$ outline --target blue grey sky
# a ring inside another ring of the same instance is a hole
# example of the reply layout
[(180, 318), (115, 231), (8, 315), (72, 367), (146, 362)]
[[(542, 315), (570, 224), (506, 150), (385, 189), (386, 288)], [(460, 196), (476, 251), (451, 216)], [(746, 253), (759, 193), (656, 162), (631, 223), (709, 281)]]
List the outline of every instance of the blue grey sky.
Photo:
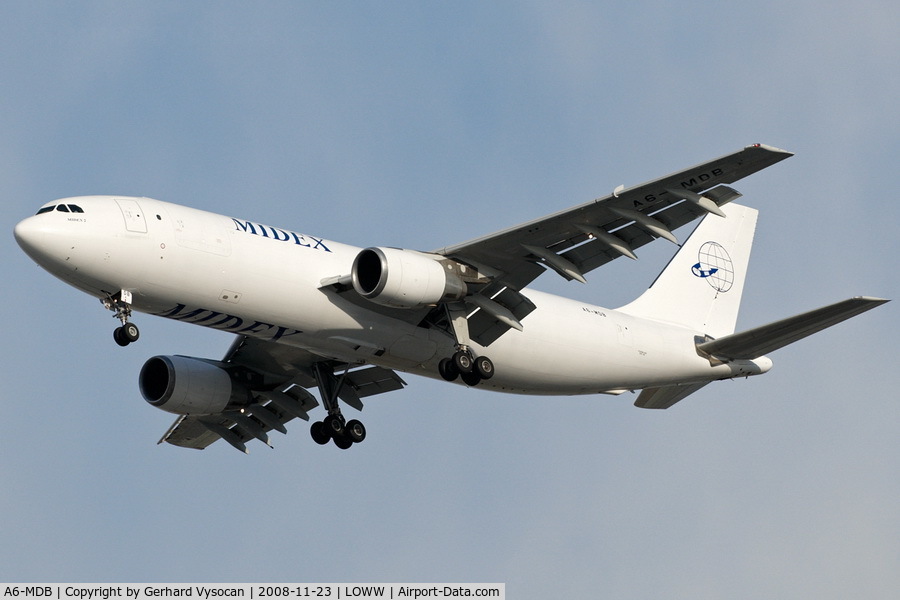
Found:
[[(220, 358), (232, 339), (224, 333), (140, 315), (141, 341), (122, 350), (111, 340), (114, 321), (98, 302), (45, 274), (16, 247), (12, 226), (55, 197), (100, 193), (146, 195), (359, 245), (390, 245), (426, 250), (480, 236), (759, 142), (794, 150), (798, 155), (735, 185), (761, 214), (739, 328), (751, 327), (854, 295), (899, 298), (897, 168), (900, 151), (900, 4), (864, 0), (857, 2), (340, 2), (17, 2), (0, 7), (0, 171), (2, 279), (5, 285), (0, 434), (0, 581), (245, 581), (506, 582), (509, 598), (894, 598), (900, 586), (900, 408), (896, 391), (898, 312), (895, 302), (773, 354), (774, 369), (762, 378), (713, 384), (666, 412), (634, 409), (633, 396), (540, 398), (487, 393), (409, 376), (406, 390), (368, 400), (363, 416), (370, 437), (346, 453), (315, 445), (300, 422), (244, 456), (221, 442), (200, 453), (156, 443), (173, 419), (142, 401), (136, 379), (143, 361), (158, 353)], [(674, 251), (660, 241), (640, 251), (639, 262), (620, 260), (592, 273), (586, 286), (545, 275), (534, 286), (614, 308), (644, 290)]]

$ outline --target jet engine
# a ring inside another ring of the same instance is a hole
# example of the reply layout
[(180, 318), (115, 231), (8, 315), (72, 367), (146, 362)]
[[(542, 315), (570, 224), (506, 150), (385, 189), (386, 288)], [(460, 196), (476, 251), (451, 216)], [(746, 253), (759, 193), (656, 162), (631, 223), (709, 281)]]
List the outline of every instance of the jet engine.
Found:
[(390, 307), (412, 309), (463, 298), (467, 292), (466, 284), (460, 276), (460, 265), (438, 256), (407, 250), (392, 248), (373, 247), (362, 250), (355, 259), (351, 270), (353, 287), (363, 297), (375, 303)]
[(202, 359), (182, 356), (156, 356), (149, 359), (142, 367), (139, 378), (139, 386), (144, 399), (153, 406), (172, 413), (183, 415), (192, 415), (215, 414), (224, 411), (230, 404), (246, 404), (249, 394), (247, 390), (234, 382), (226, 370)]

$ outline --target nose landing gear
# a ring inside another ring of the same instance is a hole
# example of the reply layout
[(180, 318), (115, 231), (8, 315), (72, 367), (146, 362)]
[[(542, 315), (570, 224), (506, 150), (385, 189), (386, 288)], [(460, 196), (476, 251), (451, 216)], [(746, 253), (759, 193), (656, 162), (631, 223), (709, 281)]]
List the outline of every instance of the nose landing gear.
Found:
[(138, 327), (129, 321), (132, 313), (131, 305), (132, 295), (130, 291), (122, 290), (101, 300), (105, 308), (114, 312), (114, 317), (120, 320), (122, 325), (114, 330), (113, 337), (116, 343), (123, 347), (138, 340), (140, 333)]

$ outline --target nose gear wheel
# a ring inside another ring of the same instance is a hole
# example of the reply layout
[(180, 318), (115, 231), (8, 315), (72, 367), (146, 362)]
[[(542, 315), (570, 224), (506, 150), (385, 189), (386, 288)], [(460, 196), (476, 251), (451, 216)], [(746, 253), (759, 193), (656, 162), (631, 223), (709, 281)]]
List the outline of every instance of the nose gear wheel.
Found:
[(105, 308), (114, 312), (114, 318), (118, 319), (122, 325), (114, 330), (113, 335), (114, 340), (118, 345), (123, 347), (138, 340), (140, 334), (137, 326), (129, 321), (132, 314), (131, 304), (132, 296), (131, 292), (125, 290), (121, 290), (115, 294), (100, 300)]
[(117, 344), (124, 347), (135, 341), (139, 338), (139, 330), (135, 324), (129, 322), (115, 329), (113, 333), (113, 337)]

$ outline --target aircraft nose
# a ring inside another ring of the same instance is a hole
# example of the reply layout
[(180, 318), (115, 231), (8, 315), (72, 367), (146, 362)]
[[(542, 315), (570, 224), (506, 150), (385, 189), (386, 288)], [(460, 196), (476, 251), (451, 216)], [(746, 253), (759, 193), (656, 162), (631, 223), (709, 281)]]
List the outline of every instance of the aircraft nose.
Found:
[(41, 229), (35, 221), (34, 217), (29, 217), (19, 222), (14, 229), (14, 235), (16, 240), (19, 245), (29, 256), (33, 256), (39, 245), (41, 237)]
[(71, 251), (70, 245), (64, 235), (60, 235), (60, 231), (54, 229), (54, 225), (46, 220), (36, 216), (32, 216), (21, 221), (14, 227), (14, 235), (17, 242), (24, 252), (37, 263), (45, 268), (58, 263), (67, 261)]

